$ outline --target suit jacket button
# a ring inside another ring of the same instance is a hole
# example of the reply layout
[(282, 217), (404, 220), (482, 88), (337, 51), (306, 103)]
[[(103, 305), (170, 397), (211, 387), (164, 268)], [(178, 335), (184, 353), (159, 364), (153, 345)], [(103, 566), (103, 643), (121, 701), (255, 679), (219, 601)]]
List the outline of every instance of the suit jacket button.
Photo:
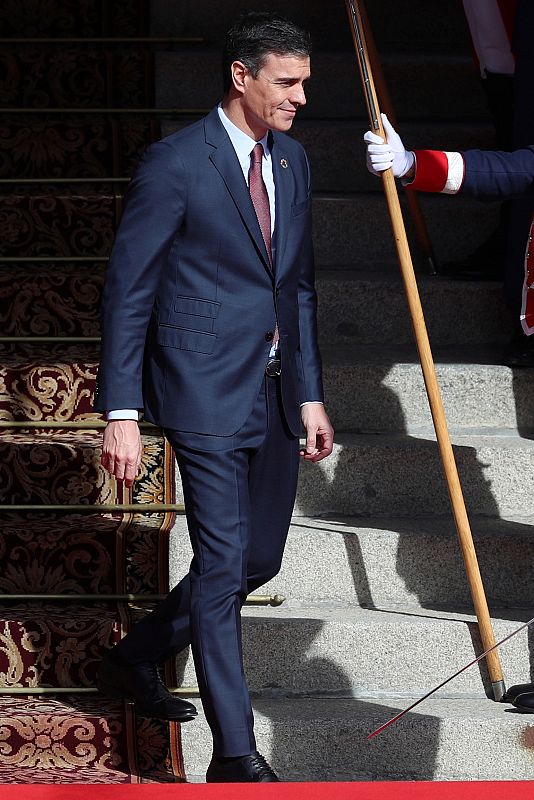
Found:
[(274, 338), (274, 332), (270, 331), (265, 334), (265, 340), (268, 342), (272, 341)]

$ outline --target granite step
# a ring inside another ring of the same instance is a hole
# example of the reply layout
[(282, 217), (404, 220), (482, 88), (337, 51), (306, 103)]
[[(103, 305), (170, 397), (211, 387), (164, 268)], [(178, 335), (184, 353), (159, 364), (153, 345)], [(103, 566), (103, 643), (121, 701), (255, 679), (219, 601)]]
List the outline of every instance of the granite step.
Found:
[[(377, 698), (340, 699), (322, 698), (257, 700), (253, 703), (258, 747), (284, 781), (428, 780), (530, 780), (532, 776), (531, 744), (533, 733), (532, 716), (515, 714), (511, 706), (495, 703), (485, 698), (469, 700), (430, 699), (372, 741), (367, 740), (368, 735), (410, 704), (411, 699)], [(183, 731), (184, 761), (188, 778), (203, 777), (211, 756), (211, 739), (204, 716), (201, 712), (198, 719)]]
[[(396, 262), (396, 253), (386, 203), (377, 178), (375, 192), (358, 192), (357, 185), (353, 194), (316, 193), (313, 204), (315, 257), (319, 266), (348, 265), (372, 268), (375, 263)], [(499, 204), (494, 202), (483, 203), (470, 198), (420, 194), (421, 205), (438, 264), (465, 257), (493, 231), (497, 224)], [(414, 264), (418, 263), (420, 252), (409, 221), (401, 191), (400, 196), (406, 228), (410, 239)]]
[[(397, 116), (401, 120), (415, 119), (424, 122), (433, 119), (451, 121), (489, 119), (485, 96), (479, 84), (479, 78), (468, 49), (461, 55), (435, 53), (431, 51), (406, 55), (384, 54), (381, 58), (385, 78)], [(212, 108), (222, 97), (222, 85), (219, 51), (214, 48), (192, 51), (161, 51), (156, 53), (156, 106), (164, 108)], [(361, 88), (356, 58), (353, 52), (320, 51), (313, 54), (311, 62), (312, 78), (306, 89), (307, 105), (299, 110), (298, 118), (355, 119), (367, 120), (367, 112)], [(199, 79), (194, 81), (180, 80), (180, 76), (195, 74)]]
[[(296, 507), (298, 514), (313, 516), (328, 513), (365, 516), (391, 514), (407, 517), (427, 513), (430, 508), (434, 514), (447, 514), (450, 506), (434, 431), (430, 428), (426, 433), (369, 435), (337, 434), (332, 456), (316, 465), (306, 463), (301, 467)], [(528, 515), (534, 513), (534, 441), (521, 438), (513, 431), (464, 431), (458, 432), (451, 431), (454, 452), (467, 507), (470, 513), (491, 516)]]
[[(379, 46), (389, 49), (411, 52), (421, 50), (456, 52), (468, 49), (467, 25), (460, 6), (451, 7), (444, 15), (440, 5), (433, 0), (429, 2), (402, 0), (396, 3), (393, 12), (390, 0), (375, 0), (367, 5), (374, 34)], [(199, 34), (212, 38), (218, 46), (225, 31), (239, 13), (246, 10), (265, 10), (265, 5), (258, 0), (232, 0), (224, 4), (215, 16), (209, 0), (200, 0), (185, 2), (178, 0), (151, 0), (151, 35), (158, 36)], [(352, 41), (347, 15), (343, 3), (329, 5), (327, 11), (319, 0), (293, 0), (290, 9), (284, 0), (272, 0), (269, 8), (290, 17), (311, 31), (317, 51), (329, 47), (351, 49)]]
[[(356, 188), (360, 191), (377, 191), (377, 179), (366, 170), (362, 138), (368, 127), (366, 120), (346, 121), (310, 120), (296, 122), (292, 134), (305, 148), (310, 161), (313, 189), (317, 192), (354, 192)], [(407, 148), (442, 149), (450, 151), (477, 148), (490, 149), (495, 146), (492, 128), (484, 123), (461, 124), (454, 122), (431, 123), (427, 122), (414, 123), (411, 118), (408, 122), (402, 122), (398, 127)], [(409, 116), (402, 108), (403, 120)]]
[[(464, 566), (451, 514), (433, 515), (431, 504), (424, 515), (392, 516), (358, 517), (331, 516), (319, 517), (293, 516), (281, 572), (259, 591), (274, 595), (280, 594), (286, 597), (284, 608), (327, 607), (334, 605), (377, 607), (410, 606), (451, 611), (472, 610)], [(520, 516), (504, 518), (490, 518), (471, 515), (470, 522), (490, 608), (532, 608), (532, 562), (534, 558), (534, 516)], [(170, 547), (170, 582), (173, 586), (186, 572), (192, 556), (185, 519), (179, 517), (173, 530)]]
[[(386, 262), (373, 271), (373, 264), (368, 264), (366, 269), (343, 270), (338, 268), (318, 270), (316, 280), (319, 302), (319, 335), (322, 346), (348, 346), (379, 345), (398, 346), (413, 345), (414, 337), (404, 289), (401, 281), (399, 268), (392, 262)], [(516, 326), (512, 315), (504, 303), (501, 283), (495, 282), (472, 282), (448, 280), (442, 277), (429, 277), (419, 273), (418, 286), (432, 347), (497, 344), (501, 345), (509, 340)]]
[[(108, 187), (92, 187), (83, 191), (63, 189), (47, 196), (41, 191), (21, 191), (0, 197), (0, 213), (10, 219), (10, 231), (0, 247), (0, 258), (63, 257), (105, 257), (109, 255), (121, 207), (124, 188), (114, 191)], [(375, 264), (395, 263), (396, 254), (384, 197), (379, 190), (380, 184), (377, 178), (377, 191), (348, 194), (316, 194), (313, 201), (314, 221), (314, 239), (317, 263), (321, 267), (371, 267)], [(420, 198), (438, 263), (464, 256), (492, 231), (497, 220), (498, 203), (482, 203), (463, 197), (427, 196)], [(413, 245), (413, 259), (416, 264), (419, 250)], [(454, 237), (450, 236), (451, 227), (456, 231)]]
[[(322, 348), (326, 402), (328, 413), (336, 430), (366, 433), (390, 431), (417, 433), (431, 424), (430, 409), (415, 345), (329, 345)], [(503, 354), (503, 347), (465, 346), (437, 346), (434, 350), (436, 373), (441, 392), (448, 424), (454, 429), (473, 428), (492, 430), (506, 428), (518, 430), (529, 438), (534, 429), (534, 374), (532, 370), (514, 370), (499, 364)]]
[[(248, 686), (257, 697), (273, 697), (327, 694), (340, 697), (402, 697), (408, 694), (424, 694), (471, 661), (481, 652), (476, 618), (465, 613), (426, 611), (419, 606), (381, 607), (369, 609), (337, 605), (329, 607), (283, 606), (276, 609), (257, 609), (247, 606), (243, 612), (243, 653)], [(501, 649), (501, 660), (507, 684), (521, 683), (530, 678), (529, 629), (525, 629)], [(469, 669), (438, 692), (441, 697), (483, 697), (486, 690), (492, 692), (483, 666)], [(532, 616), (532, 612), (494, 611), (493, 626), (497, 641), (516, 630)], [(181, 654), (178, 663), (185, 687), (195, 685), (196, 681), (192, 658)]]
[[(305, 148), (310, 161), (313, 189), (317, 192), (333, 192), (376, 191), (379, 185), (375, 177), (368, 173), (362, 149), (362, 138), (367, 126), (366, 120), (349, 120), (308, 119), (296, 121), (291, 133)], [(494, 137), (491, 127), (483, 123), (464, 124), (453, 122), (415, 124), (411, 121), (401, 124), (401, 132), (407, 147), (414, 148), (461, 150), (475, 147), (491, 149), (494, 145)], [(166, 120), (162, 126), (162, 135), (167, 136), (185, 127), (185, 123), (175, 120)]]

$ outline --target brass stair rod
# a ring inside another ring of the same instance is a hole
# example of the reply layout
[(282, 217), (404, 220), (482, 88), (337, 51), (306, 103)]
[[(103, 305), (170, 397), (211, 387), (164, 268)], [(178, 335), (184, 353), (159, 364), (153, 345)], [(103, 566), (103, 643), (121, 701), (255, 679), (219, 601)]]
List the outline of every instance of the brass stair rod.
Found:
[(145, 514), (163, 512), (178, 512), (183, 513), (185, 509), (183, 504), (157, 503), (149, 503), (145, 504), (139, 503), (137, 504), (22, 504), (0, 504), (0, 511), (7, 512), (31, 512), (36, 511), (66, 513), (70, 513), (99, 512), (103, 514), (125, 512)]
[(57, 178), (52, 177), (38, 178), (0, 178), (0, 185), (10, 185), (57, 184), (71, 184), (114, 183), (128, 183), (132, 178), (125, 176), (117, 177), (113, 176), (105, 177), (99, 176), (97, 177), (79, 177)]
[[(97, 694), (99, 690), (95, 687), (0, 687), (0, 695), (43, 695), (66, 694)], [(198, 695), (198, 687), (172, 687), (167, 690), (173, 694), (187, 696)]]
[(0, 336), (0, 344), (3, 343), (9, 344), (10, 343), (64, 343), (98, 343), (101, 341), (101, 337), (73, 337), (51, 336)]
[(6, 256), (0, 255), (0, 264), (5, 263), (53, 263), (65, 263), (63, 262), (73, 263), (90, 262), (94, 263), (107, 262), (110, 256), (22, 256)]
[[(81, 602), (125, 602), (129, 603), (160, 602), (166, 598), (166, 594), (145, 595), (141, 594), (68, 594), (0, 594), (0, 605), (5, 602)], [(248, 595), (244, 605), (253, 606), (265, 606), (278, 607), (285, 602), (285, 596), (278, 594), (274, 595)]]
[[(24, 430), (43, 429), (72, 430), (93, 430), (102, 429), (107, 426), (107, 422), (103, 420), (99, 419), (98, 420), (76, 421), (66, 421), (62, 422), (56, 421), (20, 421), (0, 420), (0, 430), (5, 429), (20, 429)], [(162, 430), (148, 421), (139, 421), (139, 427), (145, 429), (152, 429), (156, 431)]]
[(30, 108), (12, 107), (0, 107), (0, 114), (42, 115), (45, 114), (52, 116), (57, 114), (84, 115), (130, 114), (175, 115), (194, 116), (205, 115), (210, 112), (208, 108), (177, 108), (169, 107), (165, 108), (151, 107), (109, 107), (79, 108), (55, 107), (34, 107)]
[(0, 37), (0, 45), (13, 44), (87, 44), (139, 44), (143, 43), (166, 44), (189, 44), (206, 43), (209, 41), (202, 37), (55, 37), (20, 37), (16, 38)]

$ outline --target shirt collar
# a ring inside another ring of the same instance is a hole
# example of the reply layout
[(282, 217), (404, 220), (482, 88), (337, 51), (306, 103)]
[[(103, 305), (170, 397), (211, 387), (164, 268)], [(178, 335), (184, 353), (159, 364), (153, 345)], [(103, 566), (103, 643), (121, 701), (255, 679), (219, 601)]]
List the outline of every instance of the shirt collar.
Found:
[[(223, 111), (221, 104), (219, 104), (218, 109), (219, 117), (231, 141), (241, 165), (244, 170), (248, 170), (250, 163), (250, 155), (254, 147), (258, 142), (244, 132), (233, 123)], [(268, 158), (270, 155), (270, 151), (268, 141), (268, 130), (265, 135), (258, 141), (263, 145), (264, 156)]]

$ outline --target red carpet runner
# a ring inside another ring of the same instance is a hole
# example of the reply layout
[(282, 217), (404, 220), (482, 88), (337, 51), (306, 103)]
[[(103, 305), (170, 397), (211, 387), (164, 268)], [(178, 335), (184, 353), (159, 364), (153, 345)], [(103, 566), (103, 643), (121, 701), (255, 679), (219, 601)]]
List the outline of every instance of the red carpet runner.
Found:
[[(515, 782), (461, 782), (431, 783), (427, 782), (349, 783), (283, 783), (261, 787), (246, 784), (129, 786), (91, 786), (91, 794), (94, 800), (251, 800), (332, 800), (424, 800), (531, 800), (534, 792), (534, 782)], [(36, 785), (20, 787), (8, 786), (2, 787), (2, 800), (81, 800), (87, 796), (88, 786), (49, 786)]]

